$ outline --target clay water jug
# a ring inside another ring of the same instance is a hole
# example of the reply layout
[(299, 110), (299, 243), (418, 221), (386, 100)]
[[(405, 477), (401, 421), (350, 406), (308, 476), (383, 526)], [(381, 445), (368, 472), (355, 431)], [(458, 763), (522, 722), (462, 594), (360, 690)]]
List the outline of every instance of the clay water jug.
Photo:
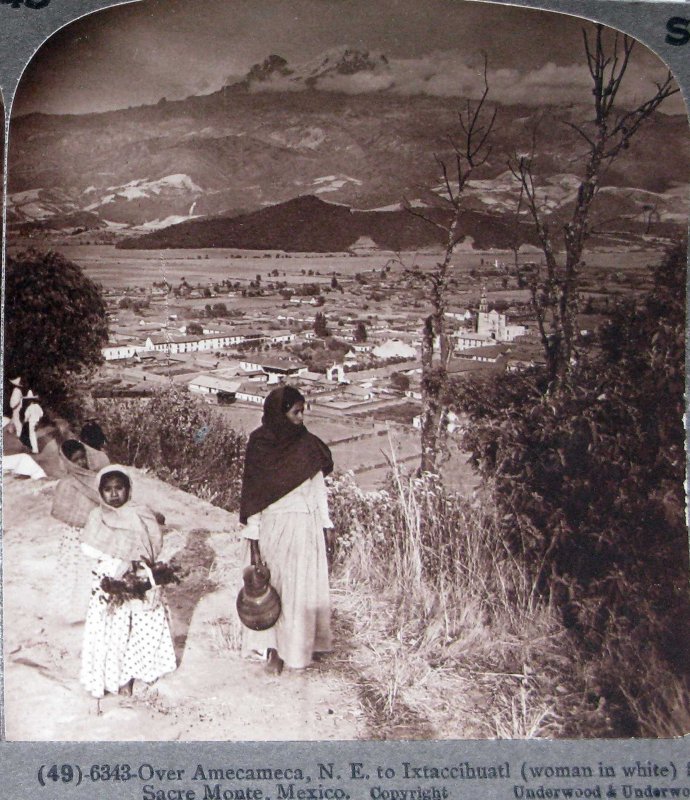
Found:
[(270, 583), (270, 571), (264, 563), (246, 567), (243, 572), (243, 579), (244, 585), (238, 594), (236, 604), (237, 611), (241, 621), (247, 627), (256, 631), (267, 630), (275, 624), (281, 612), (281, 602), (279, 594)]

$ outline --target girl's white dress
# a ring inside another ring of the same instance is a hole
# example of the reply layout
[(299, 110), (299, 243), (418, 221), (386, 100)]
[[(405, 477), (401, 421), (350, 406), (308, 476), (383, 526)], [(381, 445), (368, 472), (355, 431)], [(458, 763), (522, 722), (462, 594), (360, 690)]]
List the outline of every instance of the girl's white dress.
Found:
[(130, 600), (117, 607), (107, 603), (105, 594), (100, 586), (103, 576), (121, 578), (128, 565), (83, 543), (82, 548), (87, 555), (98, 560), (93, 572), (92, 593), (85, 622), (80, 679), (81, 683), (91, 695), (99, 699), (106, 692), (114, 693), (132, 678), (151, 683), (163, 675), (176, 669), (176, 661), (169, 623), (167, 607), (160, 596), (160, 589), (152, 588), (144, 600)]
[[(289, 668), (305, 668), (312, 660), (313, 653), (330, 651), (332, 647), (328, 567), (323, 529), (333, 527), (328, 513), (327, 494), (323, 474), (319, 471), (313, 478), (309, 479), (262, 511), (250, 517), (243, 532), (245, 539), (258, 539), (261, 556), (271, 571), (271, 582), (281, 596), (282, 610), (276, 625), (267, 631), (254, 631), (243, 628), (243, 654), (248, 655), (253, 651), (261, 652), (273, 647)], [(245, 562), (249, 564), (249, 546)]]

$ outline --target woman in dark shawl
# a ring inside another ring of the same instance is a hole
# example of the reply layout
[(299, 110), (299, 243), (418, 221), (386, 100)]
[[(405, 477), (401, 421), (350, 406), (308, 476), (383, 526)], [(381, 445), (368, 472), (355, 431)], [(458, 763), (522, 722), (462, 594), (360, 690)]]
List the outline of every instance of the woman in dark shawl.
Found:
[(262, 425), (250, 435), (246, 451), (239, 520), (246, 525), (243, 535), (250, 543), (251, 562), (264, 561), (271, 571), (271, 581), (281, 597), (282, 612), (275, 626), (267, 631), (245, 631), (243, 648), (245, 652), (259, 651), (267, 653), (267, 671), (279, 675), (284, 665), (298, 669), (308, 666), (315, 654), (331, 650), (330, 611), (327, 556), (324, 530), (333, 528), (329, 515), (324, 477), (333, 470), (333, 461), (327, 445), (306, 429), (303, 423), (304, 397), (293, 386), (283, 385), (272, 391), (265, 400)]

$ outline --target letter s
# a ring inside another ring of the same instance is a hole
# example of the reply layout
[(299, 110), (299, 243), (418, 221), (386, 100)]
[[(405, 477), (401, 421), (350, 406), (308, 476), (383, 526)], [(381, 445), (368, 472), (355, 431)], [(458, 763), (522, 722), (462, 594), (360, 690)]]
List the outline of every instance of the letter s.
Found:
[(690, 31), (688, 27), (690, 24), (690, 20), (682, 17), (672, 17), (667, 21), (666, 28), (668, 32), (665, 38), (665, 43), (675, 46), (681, 46), (687, 44), (690, 40)]

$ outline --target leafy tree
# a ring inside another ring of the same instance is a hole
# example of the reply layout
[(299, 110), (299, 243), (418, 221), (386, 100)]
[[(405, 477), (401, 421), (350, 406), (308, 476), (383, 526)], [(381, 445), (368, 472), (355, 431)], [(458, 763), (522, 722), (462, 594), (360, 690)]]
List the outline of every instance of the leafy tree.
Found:
[(347, 344), (331, 336), (327, 339), (326, 343), (327, 349), (333, 352), (337, 351), (343, 354), (347, 353), (349, 349)]
[(203, 335), (203, 328), (201, 324), (196, 322), (192, 322), (186, 325), (186, 335)]
[(321, 312), (317, 312), (314, 322), (313, 329), (316, 335), (322, 338), (329, 336), (329, 331), (325, 314)]
[(367, 341), (368, 335), (366, 324), (362, 321), (359, 321), (356, 326), (354, 332), (354, 341), (358, 343), (363, 343)]
[[(626, 642), (633, 660), (637, 651), (661, 660), (686, 663), (684, 652), (690, 609), (687, 584), (688, 556), (684, 490), (685, 460), (684, 444), (685, 286), (686, 244), (674, 247), (654, 273), (654, 288), (642, 302), (619, 305), (600, 334), (600, 352), (573, 364), (560, 391), (545, 393), (550, 377), (545, 370), (497, 376), (473, 383), (466, 382), (454, 397), (455, 404), (471, 417), (464, 442), (491, 490), (506, 536), (532, 576), (538, 591), (560, 606), (565, 623), (584, 641), (588, 652), (599, 652), (613, 635)], [(627, 692), (634, 696), (635, 672), (631, 667)], [(625, 693), (617, 691), (617, 702), (625, 706)], [(613, 663), (610, 672), (621, 671)]]
[(31, 387), (50, 403), (54, 405), (74, 394), (75, 382), (88, 377), (103, 360), (101, 349), (109, 341), (106, 307), (99, 287), (85, 275), (81, 268), (56, 252), (42, 253), (30, 250), (7, 259), (5, 284), (6, 300), (5, 325), (5, 374), (21, 375)]
[(390, 380), (391, 386), (394, 390), (405, 392), (410, 388), (410, 380), (408, 376), (403, 373), (399, 372), (394, 372), (391, 376)]

